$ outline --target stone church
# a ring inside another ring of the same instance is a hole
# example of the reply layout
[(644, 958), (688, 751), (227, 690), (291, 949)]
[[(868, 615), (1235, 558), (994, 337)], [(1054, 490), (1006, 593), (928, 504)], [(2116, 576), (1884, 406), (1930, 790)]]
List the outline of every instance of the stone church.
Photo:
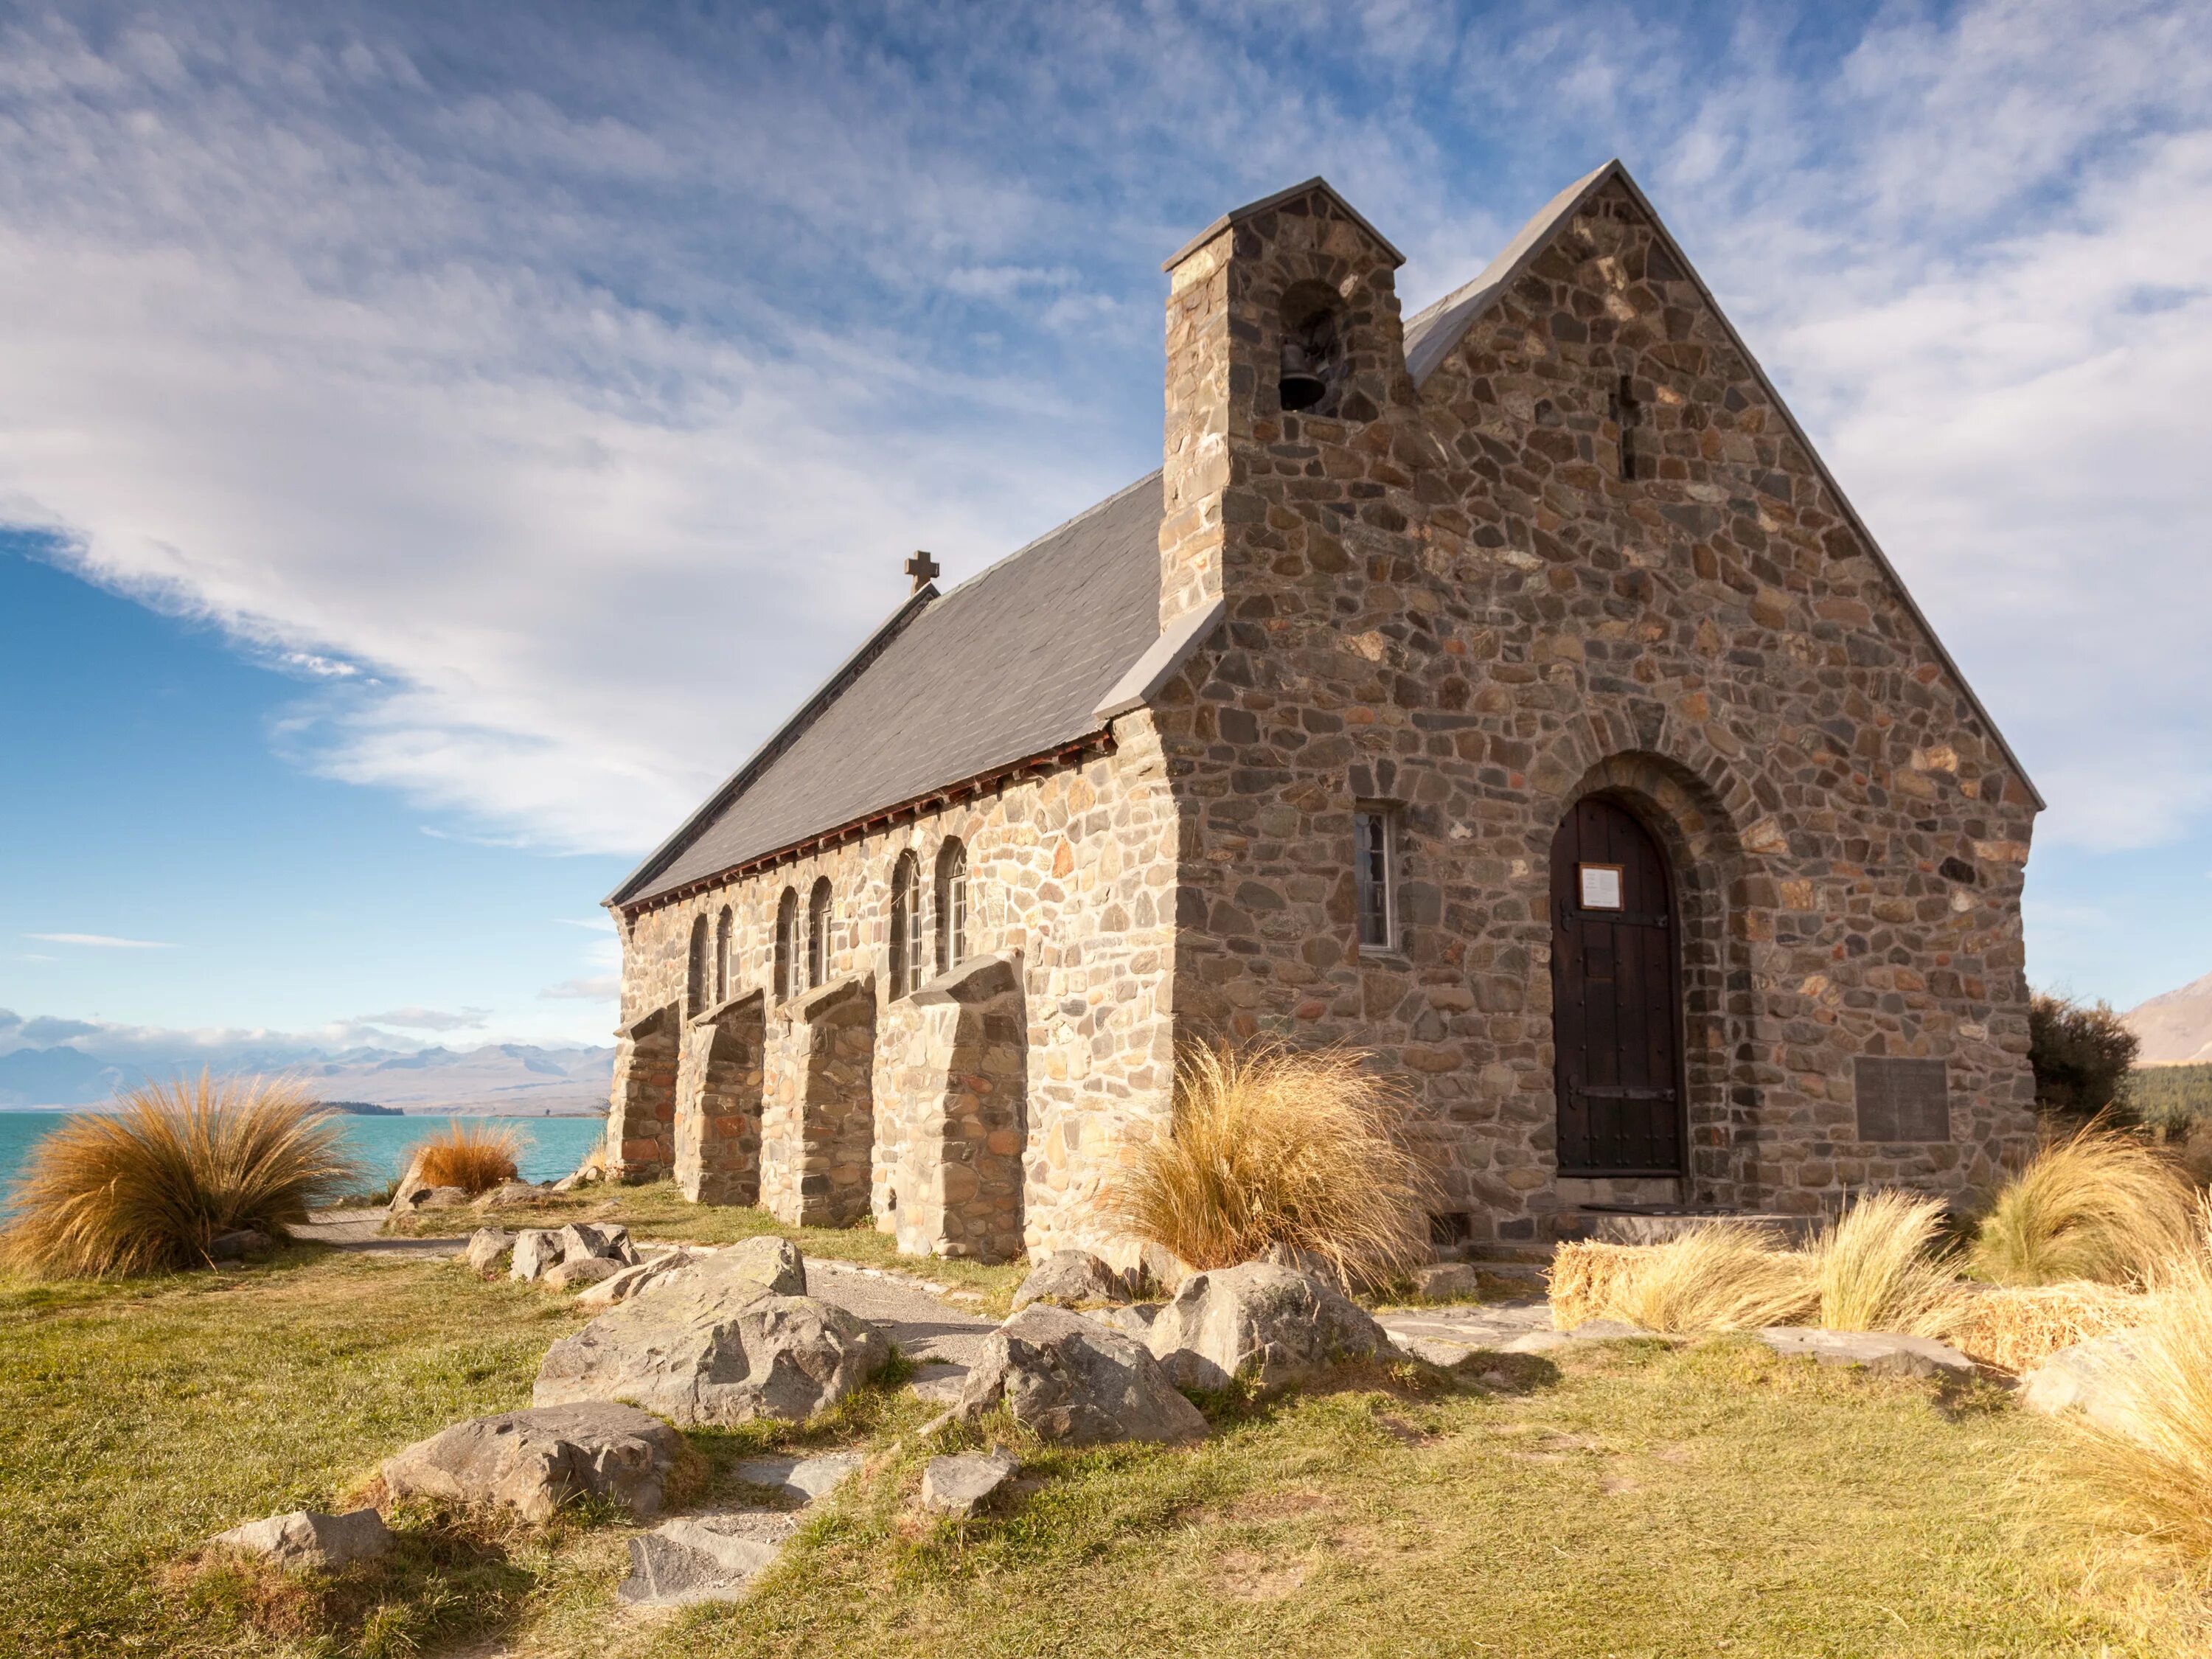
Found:
[(1617, 161), (1565, 189), (1471, 283), (1403, 319), (1391, 244), (1321, 179), (1229, 213), (1167, 261), (1164, 466), (946, 593), (916, 555), (912, 596), (609, 900), (623, 939), (622, 1020), (606, 1148), (620, 1178), (672, 1176), (696, 1201), (762, 1205), (793, 1224), (873, 1224), (908, 1251), (1000, 1261), (1076, 1243), (1109, 1248), (1091, 1203), (1134, 1139), (1165, 1132), (1178, 1047), (1206, 1037), (1357, 1044), (1412, 1092), (1412, 1131), (1437, 1176), (1438, 1246), (1543, 1242), (1604, 1206), (1682, 1206), (1814, 1214), (1869, 1184), (1963, 1194), (2024, 1151), (2034, 1130), (2020, 900), (2038, 794), (1996, 727), (1653, 207)]

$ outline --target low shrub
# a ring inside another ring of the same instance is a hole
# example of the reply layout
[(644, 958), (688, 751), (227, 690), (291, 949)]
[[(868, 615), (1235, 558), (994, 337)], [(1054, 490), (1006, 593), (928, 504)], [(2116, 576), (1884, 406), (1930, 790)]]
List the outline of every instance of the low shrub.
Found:
[(2030, 1006), (2030, 1060), (2035, 1079), (2038, 1109), (2078, 1122), (2114, 1111), (2138, 1049), (2139, 1041), (2107, 1003), (2084, 1004), (2055, 994), (2033, 993)]
[(2193, 1255), (2197, 1248), (2194, 1193), (2185, 1174), (2168, 1154), (2131, 1136), (2095, 1123), (2066, 1139), (2050, 1143), (2000, 1191), (1978, 1224), (1968, 1258), (1978, 1276), (2006, 1285), (2051, 1285), (2070, 1280), (2142, 1285), (2151, 1282), (2168, 1262)]
[(492, 1126), (484, 1122), (449, 1120), (444, 1129), (416, 1144), (413, 1155), (414, 1170), (420, 1180), (432, 1187), (459, 1187), (474, 1196), (517, 1177), (522, 1139), (512, 1126)]
[(292, 1083), (252, 1079), (213, 1082), (204, 1072), (197, 1082), (143, 1086), (119, 1096), (113, 1110), (74, 1115), (38, 1142), (10, 1196), (15, 1216), (0, 1236), (0, 1261), (32, 1277), (95, 1277), (148, 1273), (208, 1264), (216, 1237), (248, 1228), (281, 1237), (286, 1225), (304, 1220), (308, 1208), (357, 1184), (362, 1175), (347, 1154), (342, 1123)]
[(1968, 1295), (1947, 1255), (1938, 1249), (1944, 1235), (1946, 1208), (1942, 1202), (1896, 1191), (1863, 1193), (1814, 1243), (1808, 1253), (1819, 1300), (1818, 1322), (1824, 1328), (1840, 1330), (1896, 1332), (1928, 1336), (1943, 1336), (1958, 1320)]
[(1698, 1226), (1666, 1243), (1639, 1247), (1589, 1243), (1563, 1244), (1554, 1255), (1550, 1286), (1554, 1325), (1566, 1329), (1595, 1319), (1617, 1319), (1654, 1332), (1674, 1334), (1741, 1330), (1804, 1322), (1818, 1308), (1820, 1292), (1811, 1258), (1804, 1253), (1777, 1249), (1771, 1233), (1759, 1227), (1719, 1220)]
[(1249, 1261), (1276, 1244), (1320, 1257), (1348, 1282), (1381, 1282), (1426, 1256), (1430, 1182), (1421, 1165), (1399, 1141), (1405, 1106), (1399, 1091), (1366, 1069), (1366, 1054), (1346, 1048), (1304, 1052), (1269, 1042), (1241, 1051), (1224, 1046), (1194, 1046), (1177, 1062), (1171, 1133), (1141, 1144), (1102, 1198), (1102, 1208), (1130, 1233), (1163, 1246), (1194, 1268), (1219, 1268)]
[(2130, 1338), (2130, 1362), (2108, 1371), (2103, 1383), (2112, 1408), (2094, 1419), (2069, 1413), (2057, 1500), (2074, 1519), (2131, 1534), (2189, 1557), (2200, 1565), (2212, 1560), (2212, 1268), (2200, 1252), (2178, 1261)]

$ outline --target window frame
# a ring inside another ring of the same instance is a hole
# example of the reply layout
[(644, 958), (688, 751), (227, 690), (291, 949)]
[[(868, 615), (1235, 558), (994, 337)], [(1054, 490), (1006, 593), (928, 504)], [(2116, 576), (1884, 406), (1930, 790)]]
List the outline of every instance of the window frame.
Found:
[(778, 1002), (788, 1000), (794, 989), (793, 969), (795, 964), (798, 924), (798, 900), (795, 888), (787, 884), (779, 901), (775, 925), (774, 975), (774, 994)]
[[(1395, 801), (1376, 800), (1355, 802), (1353, 817), (1356, 942), (1362, 953), (1399, 954), (1404, 947), (1398, 890), (1402, 872), (1401, 837), (1402, 805)], [(1370, 937), (1370, 925), (1379, 907), (1381, 938)], [(1380, 876), (1372, 866), (1380, 863)]]
[(833, 921), (834, 892), (828, 877), (818, 878), (810, 895), (808, 904), (806, 951), (807, 990), (818, 989), (828, 981), (830, 955), (830, 932)]
[(732, 957), (734, 933), (733, 908), (725, 903), (719, 913), (715, 928), (714, 982), (714, 1006), (719, 1006), (728, 1000), (733, 979)]
[(705, 998), (708, 986), (708, 918), (703, 911), (695, 916), (688, 948), (685, 988), (685, 1018), (695, 1018), (706, 1010)]
[(895, 862), (891, 889), (889, 949), (892, 995), (895, 999), (912, 994), (923, 982), (924, 956), (921, 909), (921, 882), (918, 855), (912, 848), (901, 852)]
[(948, 836), (940, 846), (937, 857), (933, 888), (933, 933), (937, 973), (944, 974), (958, 966), (968, 954), (968, 926), (969, 915), (967, 852), (963, 842), (957, 837)]

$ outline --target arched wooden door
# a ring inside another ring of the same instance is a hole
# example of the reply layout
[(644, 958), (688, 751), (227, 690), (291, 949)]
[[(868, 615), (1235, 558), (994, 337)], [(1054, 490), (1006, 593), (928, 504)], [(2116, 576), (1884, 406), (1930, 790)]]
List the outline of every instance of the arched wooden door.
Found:
[(1680, 952), (1669, 870), (1659, 844), (1625, 808), (1600, 796), (1577, 802), (1555, 836), (1552, 853), (1553, 1021), (1559, 1174), (1572, 1176), (1676, 1176), (1685, 1172)]

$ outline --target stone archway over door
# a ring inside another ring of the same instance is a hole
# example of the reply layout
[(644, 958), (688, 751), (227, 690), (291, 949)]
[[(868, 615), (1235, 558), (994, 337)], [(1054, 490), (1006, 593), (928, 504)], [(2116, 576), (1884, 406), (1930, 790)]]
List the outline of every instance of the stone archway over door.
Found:
[(1647, 1177), (1681, 1176), (1686, 1170), (1680, 946), (1671, 874), (1660, 844), (1623, 805), (1601, 795), (1583, 798), (1571, 809), (1553, 839), (1551, 864), (1553, 1004), (1559, 1173), (1567, 1176)]

